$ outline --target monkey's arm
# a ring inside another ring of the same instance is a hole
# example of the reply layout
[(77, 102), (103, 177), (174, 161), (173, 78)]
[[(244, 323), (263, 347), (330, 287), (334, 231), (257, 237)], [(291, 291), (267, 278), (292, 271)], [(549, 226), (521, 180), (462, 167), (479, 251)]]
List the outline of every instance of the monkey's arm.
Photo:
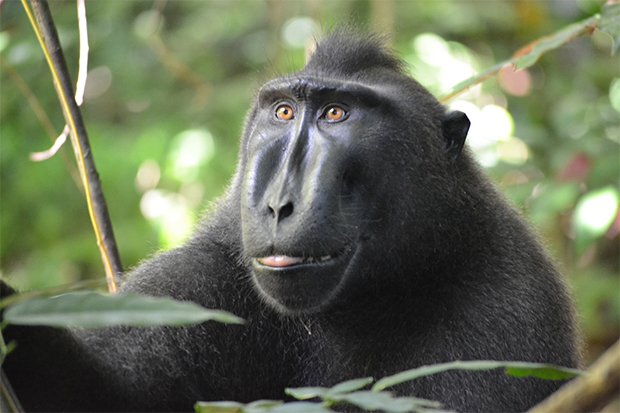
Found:
[[(227, 339), (236, 327), (213, 322), (185, 327), (134, 328), (125, 326), (92, 330), (9, 325), (3, 332), (4, 340), (16, 342), (16, 348), (7, 357), (2, 367), (22, 404), (26, 410), (50, 411), (191, 410), (193, 403), (200, 398), (195, 383), (202, 381), (197, 376), (201, 367), (206, 372), (221, 371), (220, 365), (225, 362), (220, 355)], [(166, 295), (178, 299), (195, 301), (206, 307), (218, 309), (216, 299), (209, 295), (207, 288), (218, 284), (217, 268), (205, 261), (222, 258), (203, 253), (201, 259), (193, 259), (192, 249), (182, 248), (159, 255), (146, 262), (133, 272), (121, 290), (153, 295)], [(210, 385), (202, 389), (203, 397), (218, 392), (218, 381), (209, 378)], [(14, 292), (2, 283), (2, 297)], [(199, 336), (201, 340), (191, 339)]]
[[(6, 358), (2, 367), (25, 409), (45, 411), (97, 410), (97, 406), (103, 406), (101, 398), (110, 386), (96, 372), (82, 343), (69, 330), (47, 327), (36, 327), (8, 325), (2, 333), (6, 342), (13, 342), (17, 346)], [(2, 298), (15, 292), (2, 282), (1, 288)]]

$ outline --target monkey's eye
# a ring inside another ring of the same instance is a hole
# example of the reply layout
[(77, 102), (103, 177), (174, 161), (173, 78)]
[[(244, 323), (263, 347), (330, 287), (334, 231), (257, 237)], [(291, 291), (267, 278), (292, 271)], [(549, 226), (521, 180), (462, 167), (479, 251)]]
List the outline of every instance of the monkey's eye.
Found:
[(338, 121), (344, 119), (346, 112), (344, 109), (338, 106), (331, 106), (329, 107), (328, 107), (324, 114), (324, 118), (328, 120), (333, 122)]
[(286, 104), (282, 104), (277, 107), (275, 117), (281, 120), (287, 121), (293, 118), (294, 116), (294, 112), (291, 106), (290, 106)]

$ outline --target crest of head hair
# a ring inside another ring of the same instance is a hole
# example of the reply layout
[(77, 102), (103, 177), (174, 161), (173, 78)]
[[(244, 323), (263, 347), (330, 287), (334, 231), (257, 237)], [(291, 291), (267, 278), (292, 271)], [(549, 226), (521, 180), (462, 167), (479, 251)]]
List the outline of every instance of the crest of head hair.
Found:
[(313, 72), (335, 77), (355, 77), (361, 73), (377, 70), (391, 70), (399, 73), (403, 73), (403, 63), (387, 45), (387, 37), (379, 34), (369, 34), (347, 27), (341, 27), (332, 31), (318, 41), (314, 52), (311, 56), (303, 72)]

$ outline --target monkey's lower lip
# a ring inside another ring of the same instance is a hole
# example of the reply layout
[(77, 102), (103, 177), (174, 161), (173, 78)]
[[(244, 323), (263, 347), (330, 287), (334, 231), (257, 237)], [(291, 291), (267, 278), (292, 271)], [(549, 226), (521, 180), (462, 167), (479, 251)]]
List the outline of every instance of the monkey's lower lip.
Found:
[(300, 257), (293, 257), (281, 255), (275, 255), (256, 259), (258, 263), (264, 266), (277, 268), (286, 267), (304, 264), (322, 263), (331, 260), (333, 257), (330, 255), (319, 257), (308, 257), (304, 258)]

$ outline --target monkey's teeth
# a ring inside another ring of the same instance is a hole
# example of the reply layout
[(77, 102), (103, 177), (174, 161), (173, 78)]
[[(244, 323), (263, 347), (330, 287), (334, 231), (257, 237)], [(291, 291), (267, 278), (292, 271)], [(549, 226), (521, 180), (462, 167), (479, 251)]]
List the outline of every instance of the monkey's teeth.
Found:
[(319, 257), (307, 257), (303, 259), (303, 263), (324, 262), (330, 260), (333, 258), (331, 255), (325, 255), (327, 256)]
[(304, 258), (279, 255), (272, 256), (259, 258), (256, 260), (262, 265), (273, 267), (286, 267), (295, 265), (300, 264), (318, 262), (325, 262), (331, 260), (333, 257), (330, 255), (319, 257), (308, 257)]

